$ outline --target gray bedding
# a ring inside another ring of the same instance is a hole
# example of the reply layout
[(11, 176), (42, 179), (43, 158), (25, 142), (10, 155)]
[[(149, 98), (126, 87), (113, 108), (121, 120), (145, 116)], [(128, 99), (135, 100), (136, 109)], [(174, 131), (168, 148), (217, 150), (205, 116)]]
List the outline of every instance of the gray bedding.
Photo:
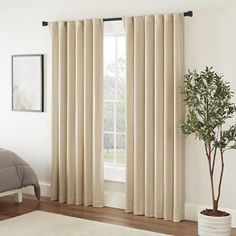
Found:
[(36, 175), (31, 167), (22, 159), (17, 155), (11, 151), (3, 149), (0, 149), (0, 193), (3, 192), (12, 190), (17, 189), (28, 186), (34, 186), (34, 188), (35, 194), (38, 199), (40, 199), (40, 188), (38, 180)]

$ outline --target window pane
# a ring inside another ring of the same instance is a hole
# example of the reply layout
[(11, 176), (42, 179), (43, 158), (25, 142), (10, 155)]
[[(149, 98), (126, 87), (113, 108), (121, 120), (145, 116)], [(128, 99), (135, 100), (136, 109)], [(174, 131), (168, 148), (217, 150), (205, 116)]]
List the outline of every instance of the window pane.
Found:
[(114, 79), (116, 75), (116, 62), (114, 61), (115, 62), (110, 62), (105, 65), (105, 70), (104, 77), (106, 80), (110, 79)]
[(115, 62), (115, 37), (111, 37), (108, 36), (104, 37), (104, 54), (105, 64), (111, 62)]
[(104, 99), (115, 99), (115, 80), (106, 80), (105, 78), (104, 83)]
[(106, 134), (105, 132), (104, 137), (104, 162), (113, 163), (114, 161), (114, 135), (112, 134)]
[(125, 135), (121, 134), (117, 134), (116, 137), (116, 142), (117, 140), (116, 147), (116, 156), (117, 164), (125, 164)]
[(115, 77), (116, 71), (115, 64), (116, 66), (116, 58), (115, 45), (116, 45), (115, 41), (115, 37), (105, 37), (104, 40), (104, 57), (105, 75), (105, 79), (107, 79)]
[(104, 25), (104, 98), (103, 96), (104, 102), (104, 124), (103, 128), (104, 136), (104, 161), (106, 165), (110, 163), (112, 166), (119, 165), (125, 165), (125, 130), (126, 132), (125, 123), (125, 108), (126, 86), (126, 43), (125, 32), (123, 22), (117, 22), (106, 22)]
[(125, 102), (117, 102), (116, 105), (116, 128), (117, 132), (125, 132)]
[(114, 103), (112, 102), (105, 102), (104, 105), (104, 131), (114, 131)]
[(124, 77), (118, 77), (118, 81), (117, 92), (117, 98), (120, 99), (124, 100), (125, 99), (125, 95), (126, 89), (125, 91), (126, 82)]
[(126, 73), (125, 48), (125, 37), (123, 36), (117, 38), (118, 42), (118, 49), (117, 56), (118, 54), (117, 63), (117, 73), (118, 85), (117, 98), (120, 99), (125, 99), (125, 91)]
[(118, 43), (117, 47), (118, 45), (118, 50), (117, 55), (118, 53), (118, 58), (123, 57), (121, 58), (125, 58), (126, 48), (126, 44), (125, 35), (121, 36), (120, 36), (116, 39), (118, 39)]

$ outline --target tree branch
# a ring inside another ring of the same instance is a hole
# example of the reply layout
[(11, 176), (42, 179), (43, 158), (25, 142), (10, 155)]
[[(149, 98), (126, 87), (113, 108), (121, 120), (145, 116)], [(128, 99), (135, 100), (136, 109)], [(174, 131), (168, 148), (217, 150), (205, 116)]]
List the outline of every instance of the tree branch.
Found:
[[(212, 172), (214, 175), (215, 161), (216, 161), (217, 147), (215, 147), (214, 150), (213, 161), (212, 168)], [(218, 127), (217, 132), (217, 138), (216, 136), (217, 140), (218, 142), (219, 137), (219, 133), (220, 129)]]
[(215, 163), (217, 151), (217, 149), (215, 146), (214, 151), (213, 159), (212, 170), (212, 174), (214, 174)]
[(206, 156), (209, 160), (209, 156), (207, 148), (207, 143), (206, 142), (204, 143)]
[(221, 189), (222, 182), (224, 170), (224, 164), (223, 151), (224, 150), (220, 149), (221, 161), (221, 170), (220, 179), (218, 187), (218, 191), (217, 204), (219, 200), (220, 199)]

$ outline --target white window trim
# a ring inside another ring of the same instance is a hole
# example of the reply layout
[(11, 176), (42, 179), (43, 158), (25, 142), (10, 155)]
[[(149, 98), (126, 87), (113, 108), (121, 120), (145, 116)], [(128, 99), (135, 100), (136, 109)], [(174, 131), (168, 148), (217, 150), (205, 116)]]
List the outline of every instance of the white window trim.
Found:
[(104, 179), (105, 181), (109, 181), (125, 183), (126, 175), (126, 170), (124, 166), (120, 166), (120, 167), (116, 165), (110, 165), (106, 163), (104, 163)]

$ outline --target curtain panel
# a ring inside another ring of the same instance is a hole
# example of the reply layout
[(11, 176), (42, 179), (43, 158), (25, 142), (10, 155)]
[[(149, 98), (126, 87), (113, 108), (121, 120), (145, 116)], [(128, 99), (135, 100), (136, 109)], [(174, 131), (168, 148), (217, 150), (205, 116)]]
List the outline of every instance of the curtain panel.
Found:
[(98, 19), (96, 20), (89, 20), (51, 23), (52, 45), (52, 180), (51, 199), (70, 204), (77, 204), (92, 205), (98, 207), (103, 207), (103, 157), (102, 153), (103, 147), (102, 123), (103, 99), (103, 20)]
[(124, 18), (126, 31), (127, 79), (126, 99), (127, 110), (126, 173), (126, 212), (132, 212), (137, 215), (144, 215), (150, 217), (162, 218), (177, 222), (183, 219), (184, 215), (184, 185), (183, 181), (184, 169), (184, 141), (179, 129), (180, 120), (184, 118), (184, 107), (180, 93), (180, 89), (183, 84), (184, 78), (184, 19), (183, 14), (170, 14), (168, 15), (160, 15), (140, 17), (128, 17)]

